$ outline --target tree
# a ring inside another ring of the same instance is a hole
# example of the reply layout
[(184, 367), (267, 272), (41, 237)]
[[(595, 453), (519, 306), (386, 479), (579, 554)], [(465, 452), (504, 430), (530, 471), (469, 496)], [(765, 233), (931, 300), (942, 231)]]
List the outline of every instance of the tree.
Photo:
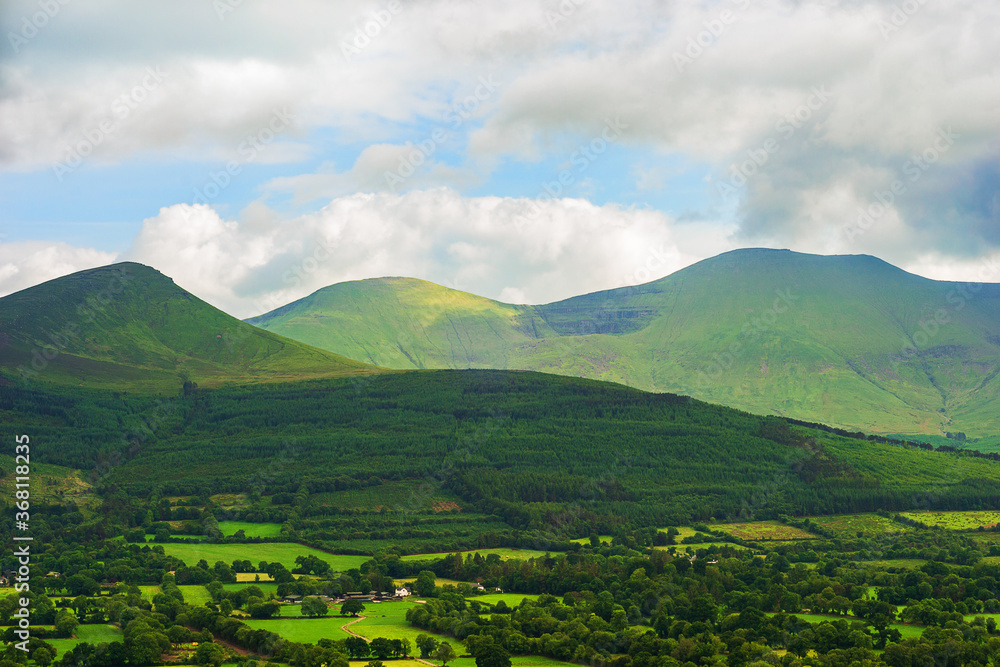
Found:
[(422, 633), (417, 635), (415, 642), (417, 647), (420, 651), (420, 658), (425, 659), (430, 658), (437, 647), (438, 643), (436, 639), (426, 634)]
[(450, 661), (458, 657), (454, 650), (448, 642), (441, 642), (441, 643), (434, 652), (433, 658), (441, 661), (443, 667)]
[(43, 667), (47, 667), (52, 663), (54, 656), (51, 650), (43, 646), (36, 649), (33, 653), (32, 658), (37, 664)]
[(351, 598), (347, 600), (342, 604), (341, 609), (342, 614), (349, 614), (353, 616), (357, 616), (361, 612), (365, 610), (365, 606), (360, 600)]
[(359, 637), (351, 636), (344, 639), (344, 645), (352, 659), (362, 659), (366, 657), (372, 652), (368, 642)]
[(324, 601), (318, 597), (313, 597), (312, 596), (304, 599), (301, 604), (302, 613), (307, 616), (314, 617), (323, 616), (327, 614), (329, 610), (328, 607)]
[(434, 593), (436, 577), (434, 571), (424, 570), (419, 572), (416, 580), (414, 583), (414, 590), (417, 595), (421, 597), (431, 597)]
[(197, 665), (207, 665), (211, 667), (219, 667), (226, 661), (226, 652), (220, 644), (210, 643), (203, 643), (198, 646), (194, 658)]
[(370, 647), (373, 654), (381, 660), (388, 659), (393, 653), (393, 648), (392, 641), (386, 638), (380, 637), (373, 639), (370, 643)]
[(55, 624), (57, 633), (60, 637), (69, 638), (75, 633), (79, 623), (78, 619), (66, 609), (62, 609), (56, 614)]

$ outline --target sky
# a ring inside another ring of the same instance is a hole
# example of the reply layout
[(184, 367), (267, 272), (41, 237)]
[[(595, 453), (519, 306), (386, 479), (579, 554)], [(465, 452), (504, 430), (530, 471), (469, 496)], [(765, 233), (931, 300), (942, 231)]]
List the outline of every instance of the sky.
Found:
[(509, 0), (503, 3), (453, 0), (2, 0), (0, 18), (0, 296), (82, 269), (123, 261), (147, 263), (214, 305), (238, 317), (255, 316), (335, 282), (391, 275), (415, 277), (508, 302), (540, 303), (659, 278), (694, 262), (740, 247), (773, 247), (820, 254), (870, 254), (935, 280), (1000, 281), (1000, 3), (994, 0), (797, 1)]

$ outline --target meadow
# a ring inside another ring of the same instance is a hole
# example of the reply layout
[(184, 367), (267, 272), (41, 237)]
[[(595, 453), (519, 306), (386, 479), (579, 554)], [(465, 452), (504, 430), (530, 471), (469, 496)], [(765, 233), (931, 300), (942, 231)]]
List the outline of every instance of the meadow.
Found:
[(277, 523), (255, 523), (243, 521), (222, 521), (217, 524), (224, 536), (233, 536), (237, 531), (242, 530), (247, 537), (259, 537), (263, 538), (272, 537), (280, 537), (281, 524)]
[(473, 555), (477, 553), (483, 556), (484, 558), (492, 554), (497, 554), (502, 560), (513, 559), (523, 559), (525, 560), (545, 556), (547, 552), (527, 549), (507, 548), (489, 548), (468, 551), (413, 554), (402, 556), (401, 560), (406, 561), (434, 560), (446, 557), (451, 553), (461, 553), (463, 558), (467, 555)]
[(95, 645), (106, 642), (121, 641), (123, 634), (122, 630), (115, 626), (103, 624), (95, 624), (91, 625), (79, 625), (76, 631), (75, 637), (63, 639), (51, 639), (45, 640), (56, 648), (60, 655), (64, 652), (71, 649), (80, 643), (87, 642)]
[(809, 517), (812, 522), (842, 538), (860, 537), (867, 537), (906, 532), (911, 529), (907, 526), (880, 515), (871, 513), (866, 514), (819, 516)]
[(204, 559), (211, 565), (218, 561), (229, 563), (235, 560), (249, 560), (256, 565), (259, 561), (280, 562), (290, 570), (296, 568), (295, 557), (313, 555), (328, 563), (336, 571), (344, 571), (358, 567), (371, 558), (367, 556), (359, 556), (328, 554), (320, 550), (295, 543), (225, 544), (188, 544), (166, 543), (162, 545), (167, 555), (174, 556), (181, 559), (189, 566), (194, 566), (199, 560)]
[(1000, 523), (1000, 511), (942, 511), (938, 512), (902, 512), (900, 516), (917, 521), (929, 526), (961, 531), (966, 530), (975, 530), (981, 527), (990, 528)]
[(774, 521), (755, 521), (757, 522), (716, 524), (711, 525), (712, 529), (746, 540), (755, 541), (797, 540), (814, 539), (816, 536), (803, 530)]

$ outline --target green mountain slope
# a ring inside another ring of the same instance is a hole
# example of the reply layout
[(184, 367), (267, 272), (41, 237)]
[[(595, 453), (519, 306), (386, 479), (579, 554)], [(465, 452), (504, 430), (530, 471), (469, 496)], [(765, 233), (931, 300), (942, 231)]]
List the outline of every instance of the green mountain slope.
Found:
[[(218, 387), (158, 401), (146, 396), (75, 387), (13, 388), (0, 394), (0, 419), (17, 424), (41, 444), (36, 453), (45, 462), (82, 469), (95, 485), (117, 490), (115, 503), (145, 497), (262, 493), (272, 497), (277, 521), (291, 521), (298, 536), (328, 549), (347, 539), (420, 540), (420, 549), (460, 538), (466, 547), (508, 543), (518, 537), (560, 542), (598, 532), (715, 518), (913, 509), (923, 503), (939, 509), (994, 508), (1000, 488), (1000, 468), (994, 460), (844, 437), (671, 394), (653, 394), (611, 383), (528, 372), (477, 370), (437, 370), (375, 375), (363, 381), (340, 379)], [(452, 503), (447, 513), (433, 506), (440, 500)], [(477, 541), (483, 532), (500, 533)]]
[(769, 412), (874, 432), (996, 434), (1000, 425), (1000, 286), (941, 282), (914, 276), (871, 256), (816, 256), (777, 250), (753, 249), (725, 253), (645, 285), (595, 293), (541, 306), (511, 306), (415, 280), (393, 278), (337, 284), (248, 322), (346, 356), (394, 368), (453, 368), (486, 367), (535, 370), (615, 381), (648, 390), (686, 393), (699, 398), (757, 412)]
[(0, 299), (0, 368), (5, 374), (28, 382), (39, 381), (120, 387), (179, 388), (185, 379), (207, 386), (229, 381), (268, 381), (306, 377), (332, 377), (376, 371), (371, 367), (245, 324), (193, 296), (150, 267), (134, 263), (123, 263), (80, 272), (47, 282)]

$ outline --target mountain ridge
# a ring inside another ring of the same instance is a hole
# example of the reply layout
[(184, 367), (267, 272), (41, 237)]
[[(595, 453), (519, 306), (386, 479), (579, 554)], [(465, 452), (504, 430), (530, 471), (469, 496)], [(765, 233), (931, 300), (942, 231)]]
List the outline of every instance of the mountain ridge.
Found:
[(1000, 347), (994, 341), (1000, 337), (1000, 285), (936, 281), (912, 274), (869, 254), (828, 256), (759, 248), (730, 251), (645, 284), (599, 291), (541, 305), (508, 304), (413, 279), (389, 278), (336, 284), (248, 322), (350, 357), (393, 368), (501, 368), (533, 370), (620, 382), (646, 390), (675, 392), (756, 412), (769, 412), (873, 432), (940, 433), (959, 430), (989, 435), (997, 430), (990, 415), (1000, 413)]

